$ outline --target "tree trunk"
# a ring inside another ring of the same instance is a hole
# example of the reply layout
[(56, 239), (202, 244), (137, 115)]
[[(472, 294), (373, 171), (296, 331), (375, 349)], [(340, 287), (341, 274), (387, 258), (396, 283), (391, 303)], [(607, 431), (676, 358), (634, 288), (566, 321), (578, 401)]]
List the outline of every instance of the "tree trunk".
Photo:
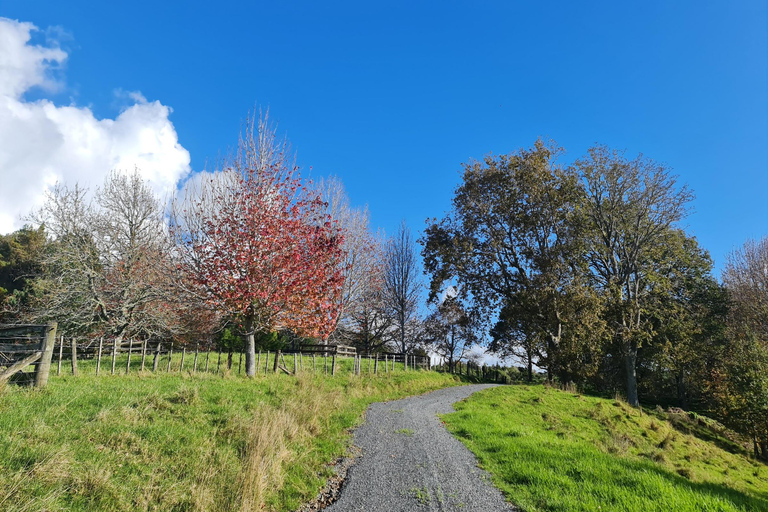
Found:
[(532, 368), (532, 358), (529, 353), (527, 360), (527, 378), (528, 382), (532, 382), (533, 371)]
[(634, 407), (639, 407), (639, 402), (637, 390), (637, 386), (636, 365), (638, 350), (637, 342), (633, 340), (626, 342), (627, 348), (625, 361), (626, 365), (627, 387), (627, 402)]
[(256, 373), (256, 362), (255, 339), (253, 321), (247, 321), (246, 326), (247, 331), (245, 347), (246, 361), (246, 375), (250, 377), (254, 377)]

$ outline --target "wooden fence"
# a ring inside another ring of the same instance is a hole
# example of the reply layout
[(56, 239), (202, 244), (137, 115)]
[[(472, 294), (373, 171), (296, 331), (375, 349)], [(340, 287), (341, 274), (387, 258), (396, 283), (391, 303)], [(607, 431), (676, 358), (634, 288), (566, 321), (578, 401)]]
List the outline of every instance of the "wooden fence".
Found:
[[(165, 371), (216, 372), (227, 371), (243, 373), (245, 355), (241, 352), (215, 352), (211, 343), (203, 343), (179, 347), (167, 342), (155, 340), (135, 340), (83, 339), (61, 336), (56, 341), (54, 353), (57, 375), (67, 372), (76, 375), (80, 372), (77, 364), (89, 360), (89, 368), (97, 375), (104, 373), (115, 374), (136, 371)], [(310, 345), (294, 350), (270, 352), (259, 351), (256, 355), (256, 373), (281, 372), (292, 375), (306, 371), (317, 372), (334, 375), (343, 368), (358, 376), (364, 373), (394, 372), (398, 368), (404, 370), (431, 369), (428, 357), (397, 353), (357, 354), (355, 347), (343, 345)]]
[[(56, 322), (45, 325), (0, 325), (0, 381), (12, 379), (20, 383), (33, 383), (35, 387), (42, 387), (47, 384), (56, 335)], [(34, 367), (33, 373), (23, 371), (30, 366)]]

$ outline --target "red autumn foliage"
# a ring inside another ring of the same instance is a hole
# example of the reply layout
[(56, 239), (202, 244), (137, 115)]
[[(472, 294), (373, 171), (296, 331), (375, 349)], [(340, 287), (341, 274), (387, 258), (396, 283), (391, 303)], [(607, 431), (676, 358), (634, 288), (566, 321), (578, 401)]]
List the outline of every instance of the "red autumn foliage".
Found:
[[(265, 332), (286, 328), (304, 336), (326, 338), (334, 327), (344, 276), (341, 230), (325, 211), (326, 205), (317, 193), (305, 186), (295, 169), (286, 165), (282, 155), (271, 155), (271, 161), (266, 161), (261, 154), (248, 154), (249, 144), (245, 144), (246, 153), (227, 170), (215, 174), (204, 183), (195, 197), (187, 200), (184, 210), (176, 214), (172, 225), (181, 250), (181, 265), (185, 275), (201, 290), (208, 305), (221, 312), (239, 318), (246, 332)], [(259, 125), (259, 143), (263, 127)]]

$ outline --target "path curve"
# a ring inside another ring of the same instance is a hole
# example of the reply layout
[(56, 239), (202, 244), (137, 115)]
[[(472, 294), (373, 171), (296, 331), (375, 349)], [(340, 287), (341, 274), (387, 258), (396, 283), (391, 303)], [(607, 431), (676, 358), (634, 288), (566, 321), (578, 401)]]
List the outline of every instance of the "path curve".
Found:
[(365, 423), (355, 431), (353, 444), (361, 449), (362, 455), (349, 470), (339, 500), (325, 509), (330, 512), (423, 511), (497, 512), (516, 510), (506, 502), (500, 491), (490, 485), (490, 476), (478, 467), (476, 457), (446, 430), (436, 415), (453, 412), (453, 404), (480, 390), (495, 386), (486, 384), (461, 386), (441, 389), (424, 395), (389, 402), (372, 404), (367, 411)]

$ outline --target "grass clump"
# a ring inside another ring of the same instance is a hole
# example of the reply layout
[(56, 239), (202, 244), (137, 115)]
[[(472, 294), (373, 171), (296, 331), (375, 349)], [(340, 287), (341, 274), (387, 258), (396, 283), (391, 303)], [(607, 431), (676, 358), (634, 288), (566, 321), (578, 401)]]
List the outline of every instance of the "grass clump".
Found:
[(216, 511), (257, 510), (289, 511), (314, 497), (332, 471), (325, 465), (345, 453), (349, 443), (349, 429), (356, 424), (369, 403), (422, 393), (458, 383), (452, 376), (430, 372), (398, 372), (389, 374), (327, 377), (306, 372), (294, 377), (271, 374), (250, 379), (230, 373), (222, 375), (184, 372), (136, 372), (118, 376), (85, 374), (51, 378), (47, 388), (40, 390), (7, 386), (0, 394), (0, 510), (17, 511), (159, 510)]
[(481, 392), (456, 405), (457, 412), (442, 417), (452, 432), (477, 455), (481, 465), (491, 473), (494, 482), (510, 501), (525, 511), (592, 511), (596, 510), (643, 511), (741, 511), (768, 510), (768, 472), (755, 470), (757, 466), (741, 452), (716, 440), (716, 432), (704, 431), (702, 417), (669, 418), (667, 413), (634, 409), (622, 401), (578, 395), (542, 386), (519, 386), (495, 388)]

